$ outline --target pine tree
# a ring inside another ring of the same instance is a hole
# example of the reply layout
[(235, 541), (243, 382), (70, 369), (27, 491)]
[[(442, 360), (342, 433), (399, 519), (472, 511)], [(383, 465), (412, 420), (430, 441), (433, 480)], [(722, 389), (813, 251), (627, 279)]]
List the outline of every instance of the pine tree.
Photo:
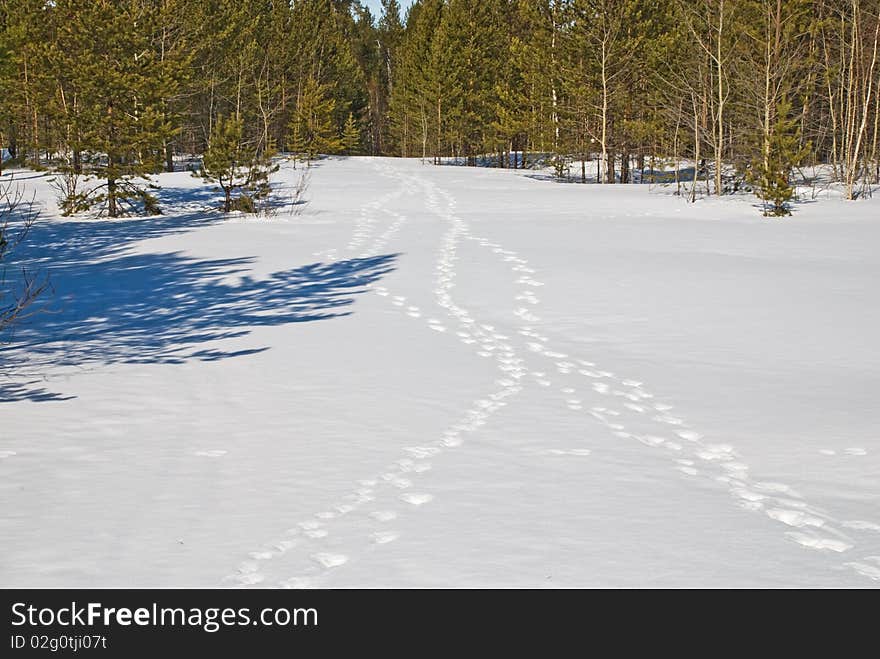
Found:
[(848, 197), (859, 197), (861, 186), (880, 178), (880, 28), (875, 0), (415, 0), (401, 23), (399, 0), (383, 0), (378, 23), (360, 1), (348, 0), (298, 0), (294, 2), (215, 0), (0, 0), (0, 142), (20, 163), (61, 169), (64, 176), (94, 175), (103, 180), (87, 201), (103, 203), (111, 216), (153, 204), (142, 177), (174, 166), (175, 154), (202, 155), (221, 115), (242, 120), (242, 141), (261, 153), (273, 144), (302, 151), (307, 157), (340, 150), (350, 112), (357, 120), (363, 152), (392, 155), (463, 156), (473, 165), (479, 156), (494, 156), (503, 165), (510, 161), (508, 153), (538, 151), (563, 163), (574, 155), (584, 161), (601, 151), (606, 181), (629, 181), (631, 159), (644, 169), (645, 158), (668, 157), (678, 164), (694, 160), (692, 200), (702, 177), (709, 192), (737, 191), (743, 175), (769, 154), (771, 135), (777, 135), (777, 105), (784, 94), (789, 100), (801, 147), (811, 143), (810, 164), (824, 164)]
[[(256, 212), (256, 202), (269, 194), (270, 190), (268, 179), (270, 173), (277, 171), (277, 166), (271, 166), (270, 152), (257, 150), (243, 141), (243, 125), (241, 120), (232, 116), (226, 118), (220, 117), (216, 123), (203, 158), (203, 163), (200, 175), (206, 180), (217, 183), (224, 195), (223, 212), (228, 213), (234, 210), (249, 212)], [(237, 197), (233, 197), (237, 193), (241, 194)]]
[(377, 34), (379, 46), (378, 78), (377, 118), (378, 152), (392, 152), (398, 150), (391, 124), (389, 107), (397, 78), (397, 63), (400, 55), (399, 51), (404, 35), (404, 27), (401, 21), (399, 0), (382, 0), (382, 10), (378, 25)]
[[(375, 51), (376, 35), (372, 23), (358, 22), (350, 9), (359, 6), (337, 0), (299, 0), (292, 4), (290, 23), (291, 33), (288, 37), (293, 45), (290, 55), (291, 69), (289, 107), (291, 111), (285, 124), (285, 133), (290, 134), (292, 116), (298, 113), (304, 90), (316, 87), (320, 89), (317, 102), (333, 102), (323, 116), (334, 126), (324, 134), (327, 138), (338, 137), (350, 111), (357, 116), (368, 116), (371, 100), (365, 71), (356, 53), (368, 41)], [(339, 148), (330, 141), (315, 152), (335, 152)]]
[(290, 125), (290, 146), (293, 151), (305, 155), (308, 162), (321, 153), (337, 153), (342, 146), (334, 116), (336, 102), (330, 94), (331, 86), (321, 84), (314, 78), (309, 77), (299, 94)]
[(452, 144), (454, 154), (466, 157), (469, 164), (475, 165), (477, 155), (484, 150), (491, 141), (490, 131), (497, 105), (495, 96), (497, 81), (501, 79), (506, 58), (507, 40), (504, 27), (508, 4), (507, 0), (484, 0), (475, 6), (467, 0), (450, 0), (443, 11), (441, 23), (432, 47), (432, 66), (442, 101), (439, 119), (445, 124), (446, 141)]
[(354, 117), (353, 113), (349, 113), (344, 129), (341, 141), (341, 145), (343, 152), (347, 155), (354, 155), (360, 147), (361, 138), (360, 129), (357, 122)]
[[(7, 135), (10, 123), (9, 108), (4, 104), (0, 104), (0, 177), (3, 173), (3, 166), (4, 146), (7, 142)], [(7, 47), (2, 37), (3, 31), (0, 29), (0, 81), (8, 80), (11, 63), (11, 57)], [(0, 242), (0, 250), (4, 243)]]
[(790, 201), (794, 198), (795, 190), (790, 180), (792, 170), (809, 151), (809, 145), (802, 145), (799, 132), (798, 117), (792, 115), (792, 104), (784, 97), (776, 107), (776, 118), (766, 145), (767, 151), (763, 158), (754, 165), (749, 179), (757, 186), (757, 196), (764, 201), (764, 216), (780, 217), (791, 215)]
[(52, 42), (53, 13), (43, 0), (16, 0), (16, 3), (0, 3), (0, 19), (2, 26), (0, 36), (8, 57), (0, 73), (0, 113), (5, 125), (3, 129), (11, 155), (21, 161), (39, 168), (41, 151), (45, 152), (48, 142), (44, 129), (50, 121), (44, 114), (51, 106), (50, 79), (46, 65), (46, 46)]
[[(575, 74), (576, 67), (565, 61), (566, 40), (571, 41), (570, 35), (563, 32), (561, 27), (567, 22), (569, 6), (561, 0), (516, 0), (517, 18), (525, 37), (512, 43), (513, 56), (521, 73), (523, 102), (522, 119), (524, 125), (523, 166), (527, 166), (529, 148), (556, 156), (563, 150), (565, 138), (563, 127), (567, 105), (565, 101), (566, 85), (574, 89), (587, 90)], [(574, 115), (576, 111), (576, 103), (573, 99), (568, 108)]]
[(421, 0), (411, 6), (407, 14), (405, 31), (398, 48), (394, 64), (395, 84), (391, 92), (389, 114), (393, 139), (399, 150), (399, 154), (405, 157), (418, 153), (424, 159), (432, 152), (439, 158), (440, 134), (443, 100), (440, 78), (442, 63), (435, 62), (433, 51), (435, 40), (441, 21), (444, 5), (443, 0)]
[(140, 202), (146, 212), (156, 212), (155, 200), (137, 179), (147, 177), (161, 168), (165, 143), (174, 132), (164, 112), (164, 100), (169, 94), (170, 79), (157, 73), (162, 67), (152, 46), (149, 33), (149, 6), (135, 0), (111, 1), (56, 0), (54, 11), (65, 19), (59, 22), (55, 66), (68, 71), (68, 88), (74, 91), (77, 104), (76, 112), (67, 113), (67, 120), (75, 126), (74, 151), (83, 150), (88, 156), (88, 172), (104, 181), (89, 195), (92, 203), (105, 205), (109, 217), (117, 217)]

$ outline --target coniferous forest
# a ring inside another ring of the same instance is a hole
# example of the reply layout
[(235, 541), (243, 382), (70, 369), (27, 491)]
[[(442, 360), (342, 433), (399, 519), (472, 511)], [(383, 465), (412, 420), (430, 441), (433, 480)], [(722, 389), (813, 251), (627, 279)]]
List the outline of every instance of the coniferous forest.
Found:
[(791, 172), (822, 163), (851, 200), (880, 179), (880, 2), (873, 0), (418, 0), (403, 14), (397, 0), (384, 0), (380, 17), (355, 0), (232, 1), (213, 0), (1, 0), (0, 13), (0, 142), (18, 163), (100, 176), (103, 188), (82, 193), (74, 176), (67, 178), (67, 210), (88, 207), (98, 194), (114, 216), (134, 197), (149, 203), (149, 194), (131, 185), (132, 177), (173, 168), (175, 157), (224, 152), (258, 171), (271, 153), (390, 155), (519, 168), (539, 159), (574, 178), (606, 183), (648, 181), (660, 163), (691, 162), (692, 196), (700, 182), (706, 194), (721, 195), (750, 185), (781, 210), (791, 195)]
[[(252, 588), (246, 609), (261, 619), (232, 624), (216, 603), (188, 609), (186, 624), (204, 657), (213, 638), (220, 650), (302, 639), (295, 621), (324, 600), (259, 596), (268, 589), (414, 589), (880, 588), (880, 304), (880, 0), (0, 0), (0, 588), (164, 588), (162, 611), (180, 612), (173, 589)], [(135, 656), (152, 634), (188, 638), (180, 617), (140, 626), (132, 609), (113, 604), (94, 625), (63, 625), (60, 612), (23, 592), (10, 628), (12, 648), (108, 633), (119, 657), (129, 628)], [(398, 604), (325, 610), (331, 635), (352, 619), (380, 643), (401, 629), (431, 640), (485, 616), (487, 606), (468, 591), (455, 608), (414, 606), (409, 593)], [(505, 596), (514, 614), (494, 611), (507, 630), (519, 617), (554, 634), (574, 609), (524, 606)]]

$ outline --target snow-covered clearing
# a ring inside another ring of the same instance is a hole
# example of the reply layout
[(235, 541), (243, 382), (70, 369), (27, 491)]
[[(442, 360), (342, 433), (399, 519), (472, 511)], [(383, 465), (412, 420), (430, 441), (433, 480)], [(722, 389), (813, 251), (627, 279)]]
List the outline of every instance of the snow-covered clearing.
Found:
[[(417, 160), (327, 159), (315, 167), (305, 213), (256, 219), (205, 212), (217, 196), (185, 173), (160, 176), (163, 218), (116, 220), (58, 220), (46, 177), (18, 175), (47, 207), (27, 255), (50, 266), (55, 289), (52, 310), (18, 332), (16, 345), (2, 354), (0, 457), (0, 584), (7, 586), (255, 586), (259, 587), (880, 586), (880, 312), (878, 304), (880, 225), (876, 201), (801, 204), (792, 219), (766, 220), (744, 199), (703, 200), (694, 205), (640, 186), (556, 185), (518, 172), (421, 165)], [(292, 186), (297, 176), (285, 167), (277, 177)]]

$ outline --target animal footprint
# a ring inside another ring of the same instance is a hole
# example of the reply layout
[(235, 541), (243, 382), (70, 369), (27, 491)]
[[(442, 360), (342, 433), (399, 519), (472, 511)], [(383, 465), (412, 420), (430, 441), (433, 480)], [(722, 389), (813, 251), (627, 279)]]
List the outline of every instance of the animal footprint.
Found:
[(824, 526), (824, 520), (818, 518), (797, 510), (771, 509), (766, 512), (770, 518), (788, 525), (800, 528), (805, 527), (820, 527)]
[(274, 553), (269, 551), (264, 551), (260, 552), (251, 552), (248, 557), (258, 561), (269, 560), (273, 558)]
[(734, 455), (733, 448), (728, 445), (712, 445), (697, 453), (698, 457), (706, 461), (728, 461), (732, 460)]
[(348, 562), (348, 557), (342, 554), (324, 553), (313, 554), (312, 559), (319, 563), (325, 568), (330, 569), (341, 566)]
[(786, 534), (793, 539), (797, 543), (809, 548), (821, 551), (833, 551), (839, 553), (845, 552), (852, 548), (852, 546), (840, 540), (815, 536), (797, 532), (790, 532)]
[(373, 541), (377, 544), (387, 544), (394, 541), (399, 538), (399, 534), (395, 532), (391, 531), (384, 531), (372, 534)]
[(309, 589), (313, 587), (313, 583), (312, 580), (306, 577), (295, 577), (280, 583), (281, 588), (288, 589)]
[(421, 506), (428, 503), (432, 501), (434, 497), (429, 494), (404, 494), (399, 498), (403, 501), (412, 505), (417, 506)]
[(370, 513), (370, 517), (378, 521), (383, 522), (387, 522), (393, 520), (397, 518), (397, 513), (390, 511), (374, 511), (376, 512)]
[(234, 580), (243, 585), (255, 585), (260, 583), (264, 581), (265, 577), (257, 573), (253, 573), (249, 574), (245, 574), (237, 575)]
[(863, 560), (867, 561), (871, 561), (874, 565), (858, 562), (852, 562), (844, 564), (848, 567), (850, 567), (862, 575), (876, 581), (880, 581), (880, 556), (870, 556)]
[(843, 527), (857, 530), (864, 530), (880, 532), (880, 524), (878, 524), (871, 522), (859, 520), (853, 520), (851, 521), (844, 521), (842, 524)]

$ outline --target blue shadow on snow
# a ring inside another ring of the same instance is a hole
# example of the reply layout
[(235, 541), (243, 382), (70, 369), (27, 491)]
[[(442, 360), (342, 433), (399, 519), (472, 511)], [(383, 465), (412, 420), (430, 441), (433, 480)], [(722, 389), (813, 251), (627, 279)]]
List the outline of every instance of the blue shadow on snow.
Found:
[[(394, 269), (398, 254), (298, 266), (256, 280), (247, 273), (255, 258), (197, 259), (178, 253), (131, 254), (131, 242), (184, 232), (225, 220), (224, 215), (197, 212), (146, 219), (49, 221), (39, 222), (15, 255), (30, 268), (49, 272), (55, 295), (44, 301), (46, 308), (15, 330), (14, 341), (0, 350), (2, 371), (34, 373), (49, 365), (82, 368), (110, 363), (182, 363), (190, 359), (213, 361), (261, 352), (269, 347), (227, 351), (203, 344), (248, 335), (253, 328), (316, 321), (350, 315), (353, 301), (369, 285)], [(0, 380), (0, 402), (65, 400), (63, 396), (48, 392), (32, 374), (28, 382)]]

